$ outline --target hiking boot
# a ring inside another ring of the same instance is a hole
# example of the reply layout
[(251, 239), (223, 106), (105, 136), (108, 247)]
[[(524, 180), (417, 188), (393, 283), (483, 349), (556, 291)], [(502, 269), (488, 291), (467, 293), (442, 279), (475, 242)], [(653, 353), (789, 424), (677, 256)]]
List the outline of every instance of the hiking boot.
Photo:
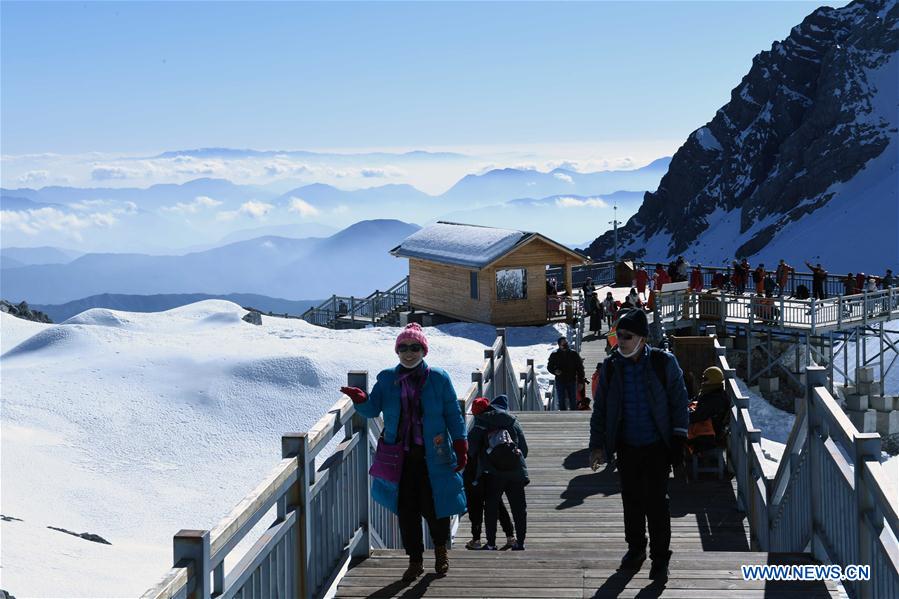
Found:
[(444, 575), (448, 572), (449, 566), (447, 549), (445, 545), (435, 547), (435, 572), (439, 575)]
[(658, 559), (653, 559), (649, 575), (649, 579), (659, 582), (667, 581), (670, 573), (669, 570), (669, 564), (672, 552), (668, 551), (666, 557)]
[(622, 570), (639, 570), (642, 564), (646, 559), (646, 553), (645, 549), (629, 549), (623, 557), (619, 569)]
[(485, 550), (494, 551), (498, 550), (496, 545), (492, 545), (488, 543), (489, 544), (485, 544), (480, 547), (480, 550)]
[(506, 537), (506, 542), (504, 546), (499, 549), (502, 550), (510, 549), (513, 545), (515, 541), (515, 537), (510, 535)]
[(524, 551), (525, 547), (524, 542), (520, 542), (516, 540), (511, 545), (511, 550), (514, 551)]
[(416, 560), (410, 558), (408, 567), (402, 577), (402, 581), (407, 584), (412, 582), (420, 575), (424, 572), (422, 559)]
[(469, 550), (477, 550), (481, 548), (482, 544), (480, 539), (481, 538), (477, 537), (472, 539), (466, 543), (465, 547)]

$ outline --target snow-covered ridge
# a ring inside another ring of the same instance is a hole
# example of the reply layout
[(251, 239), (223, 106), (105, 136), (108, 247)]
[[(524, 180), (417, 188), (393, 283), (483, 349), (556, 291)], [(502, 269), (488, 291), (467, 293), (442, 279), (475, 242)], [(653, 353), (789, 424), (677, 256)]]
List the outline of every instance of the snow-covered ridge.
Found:
[[(2, 522), (3, 587), (20, 596), (137, 596), (154, 583), (171, 564), (171, 536), (181, 528), (210, 528), (254, 486), (280, 456), (281, 433), (307, 430), (334, 404), (350, 370), (368, 370), (372, 375), (396, 363), (393, 347), (398, 328), (337, 331), (313, 326), (301, 320), (264, 317), (260, 327), (239, 320), (245, 311), (229, 301), (209, 300), (163, 312), (138, 313), (92, 308), (60, 325), (43, 325), (0, 314), (2, 398), (3, 513), (21, 520)], [(483, 361), (483, 350), (496, 340), (493, 326), (459, 323), (426, 329), (430, 345), (429, 363), (447, 370), (460, 396)], [(507, 338), (516, 369), (523, 372), (527, 358), (536, 359), (544, 385), (549, 379), (543, 366), (560, 332), (554, 327), (508, 329)], [(99, 534), (113, 544), (106, 546), (45, 529), (46, 525)]]

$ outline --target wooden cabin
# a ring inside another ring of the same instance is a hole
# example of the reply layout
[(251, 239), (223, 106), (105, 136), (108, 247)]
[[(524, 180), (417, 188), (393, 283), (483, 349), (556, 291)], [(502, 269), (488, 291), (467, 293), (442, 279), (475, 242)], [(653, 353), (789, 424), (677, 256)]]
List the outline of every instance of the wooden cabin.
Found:
[[(571, 267), (588, 263), (588, 258), (538, 233), (445, 222), (439, 222), (416, 232), (391, 251), (391, 255), (409, 259), (409, 302), (414, 309), (441, 314), (464, 321), (488, 323), (497, 326), (539, 325), (570, 317), (571, 309), (565, 298), (572, 298)], [(546, 268), (562, 266), (566, 280), (553, 282), (547, 280)], [(557, 284), (557, 292), (551, 290), (551, 283)]]

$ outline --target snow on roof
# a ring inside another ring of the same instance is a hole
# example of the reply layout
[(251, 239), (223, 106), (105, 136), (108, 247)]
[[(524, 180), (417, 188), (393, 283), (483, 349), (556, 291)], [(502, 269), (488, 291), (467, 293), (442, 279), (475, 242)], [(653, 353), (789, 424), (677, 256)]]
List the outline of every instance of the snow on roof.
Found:
[(390, 252), (397, 257), (418, 258), (443, 263), (476, 268), (482, 268), (505, 254), (518, 244), (534, 234), (520, 231), (444, 222), (438, 222), (413, 234)]

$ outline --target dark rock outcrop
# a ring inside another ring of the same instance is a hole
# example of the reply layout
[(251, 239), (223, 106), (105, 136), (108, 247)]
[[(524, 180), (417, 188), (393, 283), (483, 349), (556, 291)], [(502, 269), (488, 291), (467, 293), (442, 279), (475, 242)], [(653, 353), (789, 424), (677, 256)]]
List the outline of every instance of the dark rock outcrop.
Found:
[(20, 318), (37, 322), (52, 324), (52, 320), (44, 313), (38, 310), (31, 309), (24, 300), (18, 304), (13, 304), (5, 300), (0, 300), (0, 311), (6, 312)]
[(103, 544), (111, 545), (111, 543), (102, 537), (98, 535), (91, 533), (78, 533), (62, 528), (51, 526), (47, 526), (47, 528), (53, 530), (61, 532), (84, 539), (90, 541)]
[[(629, 257), (664, 258), (685, 252), (709, 226), (707, 217), (717, 210), (739, 210), (741, 235), (756, 227), (734, 252), (736, 257), (750, 257), (766, 246), (785, 225), (823, 207), (833, 195), (826, 192), (834, 183), (847, 181), (887, 148), (898, 130), (877, 112), (877, 84), (871, 77), (899, 52), (899, 6), (895, 0), (857, 0), (842, 8), (818, 8), (791, 31), (789, 37), (756, 56), (749, 72), (731, 94), (731, 98), (706, 125), (694, 131), (675, 154), (656, 192), (646, 193), (640, 210), (618, 231), (620, 254)], [(595, 260), (612, 257), (613, 237), (611, 231), (596, 239), (586, 250)], [(644, 246), (657, 235), (668, 243), (648, 257)], [(899, 77), (894, 73), (879, 84), (897, 86)]]

